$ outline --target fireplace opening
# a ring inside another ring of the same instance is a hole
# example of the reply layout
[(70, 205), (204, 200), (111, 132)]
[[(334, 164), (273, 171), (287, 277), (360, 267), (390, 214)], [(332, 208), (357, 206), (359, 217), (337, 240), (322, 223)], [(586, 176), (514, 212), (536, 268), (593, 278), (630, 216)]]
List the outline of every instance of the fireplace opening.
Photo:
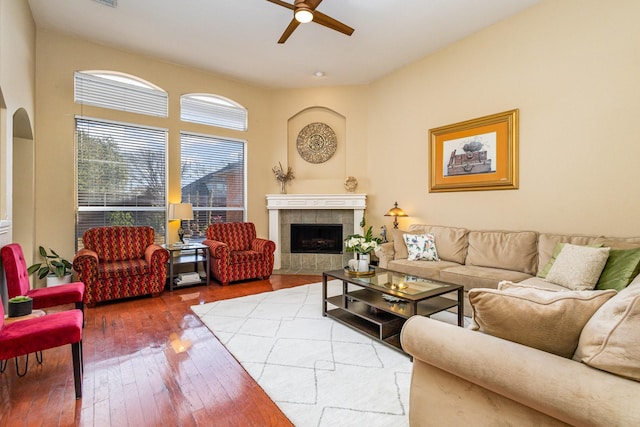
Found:
[(342, 238), (343, 228), (342, 224), (291, 224), (290, 234), (291, 236), (291, 253), (342, 254)]

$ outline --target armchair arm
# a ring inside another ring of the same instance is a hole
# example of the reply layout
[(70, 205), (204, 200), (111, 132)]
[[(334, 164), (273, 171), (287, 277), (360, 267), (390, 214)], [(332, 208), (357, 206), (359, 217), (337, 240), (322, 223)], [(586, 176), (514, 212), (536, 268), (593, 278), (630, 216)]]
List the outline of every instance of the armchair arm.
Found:
[(389, 261), (394, 260), (395, 252), (393, 242), (387, 242), (382, 244), (375, 250), (375, 254), (379, 260), (379, 266), (383, 268), (387, 268)]
[(228, 260), (230, 251), (227, 244), (219, 241), (206, 239), (202, 243), (209, 247), (210, 258), (212, 258)]
[(169, 254), (168, 250), (157, 244), (152, 244), (147, 247), (144, 254), (146, 262), (154, 268), (154, 269), (158, 267), (163, 268), (165, 264), (169, 258)]
[(275, 253), (275, 242), (267, 239), (257, 238), (251, 242), (251, 246), (252, 250), (263, 253), (267, 255)]
[(79, 273), (90, 271), (93, 269), (97, 270), (97, 266), (99, 262), (98, 254), (94, 251), (85, 248), (80, 250), (79, 250), (77, 254), (75, 255), (72, 263), (73, 269)]
[[(402, 348), (414, 357), (414, 363), (411, 390), (412, 400), (434, 382), (428, 373), (445, 371), (468, 385), (464, 389), (471, 389), (475, 385), (572, 425), (596, 426), (613, 425), (638, 425), (640, 421), (640, 406), (633, 404), (640, 390), (640, 383), (589, 367), (585, 364), (509, 341), (421, 316), (414, 316), (405, 323), (401, 335)], [(420, 399), (420, 410), (442, 412), (446, 403)], [(449, 398), (455, 406), (459, 404), (454, 395)], [(435, 367), (435, 371), (427, 367)]]

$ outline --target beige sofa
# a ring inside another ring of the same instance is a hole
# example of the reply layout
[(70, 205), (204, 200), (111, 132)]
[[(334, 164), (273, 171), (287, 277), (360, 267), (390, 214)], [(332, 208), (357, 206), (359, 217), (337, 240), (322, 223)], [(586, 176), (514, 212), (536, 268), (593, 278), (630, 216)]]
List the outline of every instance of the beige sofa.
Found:
[[(564, 425), (587, 426), (640, 426), (640, 279), (636, 278), (629, 286), (616, 294), (612, 291), (581, 291), (588, 293), (612, 293), (578, 331), (579, 339), (573, 358), (564, 357), (494, 336), (415, 315), (405, 323), (401, 336), (402, 348), (413, 357), (409, 412), (410, 426), (549, 426)], [(472, 291), (472, 301), (476, 310), (475, 294), (487, 291)], [(567, 294), (571, 292), (549, 292), (553, 294)], [(530, 327), (538, 327), (534, 319)]]
[[(391, 270), (411, 275), (457, 284), (464, 286), (466, 296), (469, 290), (475, 288), (496, 288), (500, 281), (506, 280), (550, 287), (556, 286), (536, 277), (551, 259), (557, 243), (570, 243), (576, 245), (588, 245), (599, 244), (616, 249), (626, 249), (640, 247), (640, 237), (624, 238), (612, 238), (601, 236), (565, 235), (530, 231), (474, 230), (456, 227), (415, 224), (404, 230), (394, 229), (391, 233), (392, 241), (381, 245), (375, 253), (379, 260), (379, 266)], [(422, 234), (431, 233), (435, 239), (439, 261), (408, 261), (408, 251), (403, 239), (403, 234)], [(469, 315), (470, 307), (465, 297), (465, 314)]]

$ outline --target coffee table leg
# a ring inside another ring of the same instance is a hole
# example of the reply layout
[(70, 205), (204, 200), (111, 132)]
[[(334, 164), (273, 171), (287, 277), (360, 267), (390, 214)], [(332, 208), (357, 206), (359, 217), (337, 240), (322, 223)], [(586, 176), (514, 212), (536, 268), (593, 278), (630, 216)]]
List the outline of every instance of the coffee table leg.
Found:
[(464, 326), (464, 289), (462, 288), (458, 290), (458, 326), (461, 326), (460, 327)]
[(323, 277), (322, 284), (323, 282), (322, 291), (322, 305), (323, 309), (322, 313), (325, 318), (327, 315), (327, 275), (323, 273)]

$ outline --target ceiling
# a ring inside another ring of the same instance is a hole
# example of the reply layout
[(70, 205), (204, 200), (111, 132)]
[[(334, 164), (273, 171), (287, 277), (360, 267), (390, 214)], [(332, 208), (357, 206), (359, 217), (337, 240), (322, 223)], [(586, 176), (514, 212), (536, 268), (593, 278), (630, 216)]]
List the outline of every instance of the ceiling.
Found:
[[(99, 43), (164, 59), (168, 61), (199, 68), (262, 86), (282, 88), (366, 84), (445, 46), (536, 4), (538, 0), (325, 0), (318, 6), (318, 10), (354, 28), (355, 32), (349, 37), (315, 23), (301, 24), (284, 45), (276, 43), (292, 18), (292, 11), (264, 0), (118, 0), (115, 8), (104, 5), (95, 0), (28, 0), (38, 28), (56, 30)], [(314, 76), (317, 71), (325, 73), (323, 77)]]

